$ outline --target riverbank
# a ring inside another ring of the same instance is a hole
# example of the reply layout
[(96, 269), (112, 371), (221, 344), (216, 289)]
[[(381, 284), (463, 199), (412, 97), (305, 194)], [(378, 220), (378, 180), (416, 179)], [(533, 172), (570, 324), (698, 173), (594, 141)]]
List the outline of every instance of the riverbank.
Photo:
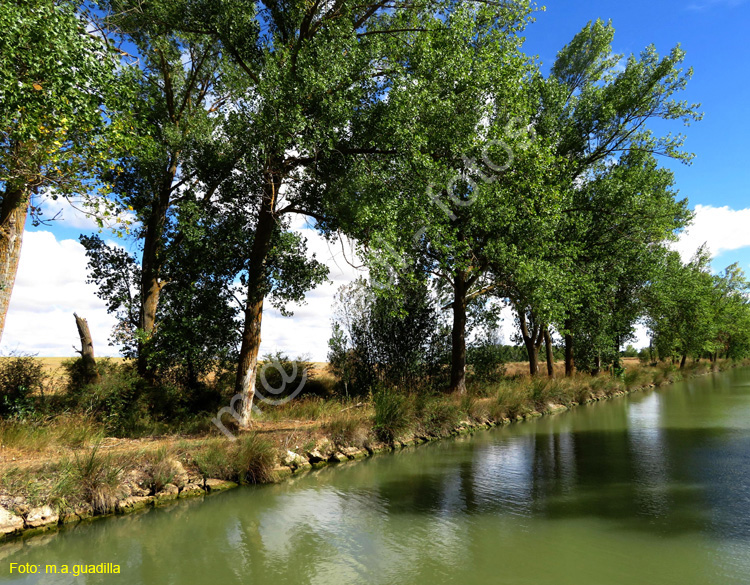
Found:
[(631, 367), (620, 379), (607, 375), (552, 379), (518, 378), (501, 382), (472, 395), (423, 397), (396, 395), (376, 396), (374, 402), (360, 403), (333, 401), (293, 401), (272, 420), (259, 420), (253, 432), (242, 434), (234, 443), (223, 437), (202, 436), (198, 437), (171, 436), (132, 440), (96, 437), (88, 442), (85, 429), (76, 428), (74, 420), (47, 426), (48, 444), (29, 451), (12, 444), (25, 441), (21, 429), (2, 428), (3, 449), (15, 449), (15, 461), (3, 461), (0, 468), (0, 530), (5, 541), (108, 515), (122, 514), (188, 497), (198, 497), (245, 483), (263, 483), (282, 480), (318, 467), (364, 458), (382, 452), (562, 411), (580, 404), (605, 399), (742, 364), (722, 362), (694, 364), (682, 371), (670, 366)]

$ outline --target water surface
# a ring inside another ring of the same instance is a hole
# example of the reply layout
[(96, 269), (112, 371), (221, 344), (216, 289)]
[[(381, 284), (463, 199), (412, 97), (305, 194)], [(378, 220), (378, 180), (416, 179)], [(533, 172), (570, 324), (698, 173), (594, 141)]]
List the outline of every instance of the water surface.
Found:
[[(605, 585), (630, 584), (729, 585), (750, 583), (750, 369), (699, 378), (649, 393), (641, 393), (526, 423), (326, 469), (277, 485), (245, 488), (136, 515), (107, 519), (23, 542), (0, 545), (0, 583), (255, 584), (412, 584)], [(9, 562), (67, 565), (110, 562), (120, 564), (122, 574), (87, 576), (9, 576)]]

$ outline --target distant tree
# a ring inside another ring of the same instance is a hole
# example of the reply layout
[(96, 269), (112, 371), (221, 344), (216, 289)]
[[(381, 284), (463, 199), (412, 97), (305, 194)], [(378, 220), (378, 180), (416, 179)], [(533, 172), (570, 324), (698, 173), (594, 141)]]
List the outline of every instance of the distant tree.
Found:
[(701, 248), (689, 263), (683, 265), (677, 252), (669, 254), (649, 289), (648, 312), (648, 324), (653, 336), (653, 343), (660, 358), (672, 358), (680, 360), (680, 368), (684, 366), (689, 355), (696, 358), (715, 353), (717, 344), (718, 332), (717, 328), (714, 279), (710, 272), (710, 257), (705, 248)]
[(714, 305), (717, 334), (716, 345), (711, 359), (715, 361), (720, 354), (726, 357), (734, 359), (741, 359), (750, 355), (750, 291), (750, 285), (744, 273), (736, 262), (726, 268), (723, 272), (714, 276)]

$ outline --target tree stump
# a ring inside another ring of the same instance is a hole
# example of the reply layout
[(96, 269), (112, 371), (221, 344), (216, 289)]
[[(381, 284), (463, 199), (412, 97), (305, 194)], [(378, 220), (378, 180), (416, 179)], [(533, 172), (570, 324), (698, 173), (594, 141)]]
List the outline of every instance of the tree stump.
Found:
[(82, 347), (81, 350), (75, 350), (81, 355), (83, 366), (83, 372), (87, 383), (96, 383), (100, 381), (100, 376), (96, 366), (93, 343), (88, 324), (86, 319), (79, 317), (75, 312), (74, 315)]

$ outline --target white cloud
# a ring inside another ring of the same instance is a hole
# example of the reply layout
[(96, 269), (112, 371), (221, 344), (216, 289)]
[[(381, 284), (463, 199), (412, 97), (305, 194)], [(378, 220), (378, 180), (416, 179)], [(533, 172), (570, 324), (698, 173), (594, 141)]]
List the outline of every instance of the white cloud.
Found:
[(114, 318), (107, 314), (104, 303), (95, 296), (96, 287), (86, 283), (86, 260), (84, 248), (75, 240), (58, 241), (53, 233), (46, 231), (25, 232), (17, 276), (2, 339), (2, 352), (15, 350), (36, 353), (42, 356), (75, 356), (73, 346), (80, 347), (73, 315), (74, 311), (88, 320), (95, 346), (97, 355), (113, 355), (116, 351), (107, 345), (111, 329), (115, 322)]
[(700, 246), (706, 243), (713, 258), (723, 252), (735, 250), (750, 246), (750, 231), (748, 227), (750, 223), (750, 208), (737, 210), (732, 209), (727, 206), (719, 207), (696, 205), (695, 210), (695, 217), (691, 226), (681, 234), (679, 241), (674, 244), (674, 249), (678, 251), (685, 261), (689, 260), (695, 253)]
[(320, 285), (306, 295), (306, 304), (288, 306), (295, 314), (291, 317), (284, 317), (267, 303), (263, 318), (261, 354), (282, 351), (293, 357), (307, 354), (313, 361), (325, 361), (328, 349), (326, 344), (330, 336), (332, 308), (335, 293), (340, 286), (350, 282), (361, 276), (367, 276), (366, 272), (353, 266), (359, 264), (350, 240), (328, 242), (313, 230), (304, 228), (304, 222), (295, 221), (293, 227), (302, 232), (308, 241), (308, 254), (315, 253), (317, 259), (329, 267), (329, 282)]

